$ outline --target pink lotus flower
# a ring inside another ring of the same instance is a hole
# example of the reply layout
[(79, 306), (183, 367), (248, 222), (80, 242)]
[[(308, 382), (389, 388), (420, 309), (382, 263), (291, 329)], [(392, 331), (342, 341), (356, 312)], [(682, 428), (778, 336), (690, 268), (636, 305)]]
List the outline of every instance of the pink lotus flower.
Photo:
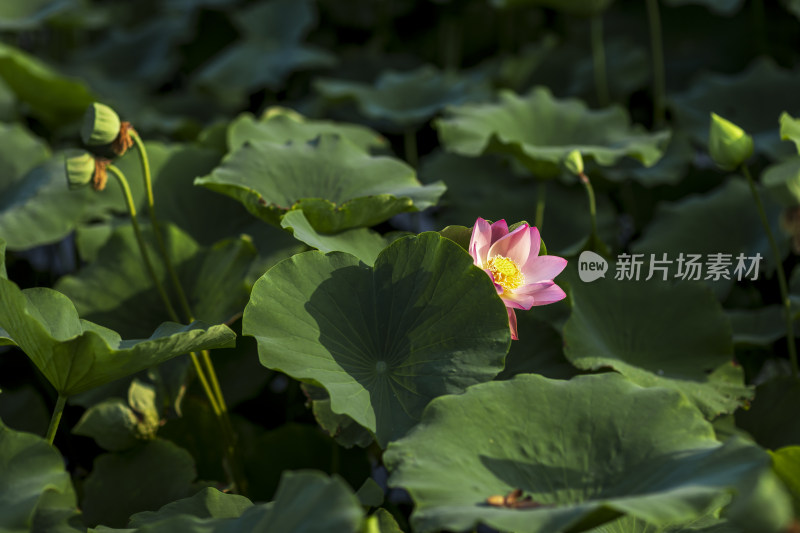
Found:
[(513, 340), (518, 340), (516, 319), (514, 308), (527, 310), (534, 306), (549, 304), (565, 298), (566, 293), (552, 281), (566, 267), (567, 259), (549, 255), (539, 256), (540, 242), (540, 235), (537, 228), (524, 224), (509, 233), (508, 225), (504, 219), (490, 225), (485, 219), (478, 218), (473, 228), (469, 249), (475, 265), (481, 268), (492, 278), (498, 294), (506, 305)]

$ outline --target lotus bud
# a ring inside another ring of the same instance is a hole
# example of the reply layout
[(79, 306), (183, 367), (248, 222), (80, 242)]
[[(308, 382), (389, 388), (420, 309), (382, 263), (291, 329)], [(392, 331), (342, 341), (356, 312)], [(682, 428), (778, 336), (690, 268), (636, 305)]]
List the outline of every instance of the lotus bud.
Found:
[(81, 136), (83, 141), (86, 146), (103, 146), (112, 144), (120, 134), (121, 122), (119, 117), (113, 109), (106, 105), (95, 102), (87, 108), (81, 130)]
[(564, 161), (564, 165), (570, 173), (574, 175), (579, 176), (584, 173), (584, 165), (583, 160), (581, 154), (579, 150), (573, 150), (565, 157)]
[(712, 158), (719, 167), (725, 170), (733, 170), (739, 167), (753, 154), (754, 148), (752, 137), (746, 134), (741, 128), (727, 120), (711, 112), (711, 118), (709, 142), (709, 151)]
[(70, 150), (65, 153), (65, 165), (68, 185), (71, 190), (80, 188), (86, 186), (92, 182), (96, 167), (95, 158), (85, 150)]

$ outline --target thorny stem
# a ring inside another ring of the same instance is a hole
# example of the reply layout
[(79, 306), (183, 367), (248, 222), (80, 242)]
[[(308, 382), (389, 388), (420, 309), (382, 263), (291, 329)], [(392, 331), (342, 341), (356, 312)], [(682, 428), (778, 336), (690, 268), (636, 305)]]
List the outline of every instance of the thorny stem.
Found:
[(607, 106), (610, 101), (608, 83), (606, 69), (606, 59), (603, 34), (603, 22), (601, 13), (591, 18), (591, 43), (595, 84), (598, 103), (601, 107)]
[[(107, 169), (116, 177), (123, 191), (140, 252), (148, 272), (171, 319), (176, 322), (180, 321), (159, 278), (156, 274), (137, 219), (135, 207), (128, 182), (123, 173), (113, 165), (108, 165)], [(220, 409), (212, 390), (206, 378), (196, 354), (192, 351), (190, 354), (195, 370), (208, 397), (215, 414), (219, 415)]]
[(48, 429), (45, 437), (48, 443), (52, 445), (65, 407), (67, 396), (63, 395), (59, 393), (57, 401), (53, 411)]
[(650, 30), (652, 62), (653, 70), (653, 121), (654, 127), (658, 128), (663, 126), (665, 122), (665, 96), (666, 92), (665, 85), (665, 67), (664, 60), (663, 39), (658, 0), (647, 0), (647, 13)]
[(783, 302), (786, 325), (787, 343), (792, 371), (795, 378), (800, 377), (800, 372), (798, 365), (794, 334), (793, 329), (793, 320), (789, 295), (788, 287), (779, 249), (768, 221), (764, 207), (754, 181), (747, 165), (742, 164), (741, 169), (748, 182), (752, 194), (763, 226), (765, 230), (768, 240), (776, 265), (776, 270)]

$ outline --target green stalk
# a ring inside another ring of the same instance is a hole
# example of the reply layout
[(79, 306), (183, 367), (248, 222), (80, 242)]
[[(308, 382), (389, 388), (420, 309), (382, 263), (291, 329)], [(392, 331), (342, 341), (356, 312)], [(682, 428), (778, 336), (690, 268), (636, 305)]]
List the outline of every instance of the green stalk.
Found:
[(589, 208), (591, 220), (591, 235), (596, 238), (597, 234), (596, 211), (596, 203), (593, 188), (590, 181), (582, 171), (579, 175), (580, 180), (584, 185), (587, 193), (589, 204)]
[[(149, 160), (145, 146), (137, 132), (131, 128), (131, 136), (137, 148), (140, 158), (145, 183), (148, 209), (149, 215), (159, 251), (162, 256), (172, 283), (178, 296), (181, 307), (188, 323), (194, 322), (194, 316), (183, 288), (166, 247), (154, 207), (154, 198)], [(207, 351), (203, 350), (203, 360), (205, 364), (209, 379), (206, 378), (205, 372), (202, 372), (199, 363), (195, 366), (200, 380), (206, 382), (206, 387), (210, 383), (209, 389), (213, 391), (217, 408), (221, 412), (226, 412), (225, 403), (214, 368)]]
[[(211, 404), (215, 414), (221, 423), (226, 442), (226, 453), (230, 465), (231, 475), (241, 495), (246, 492), (246, 481), (239, 468), (236, 460), (235, 445), (235, 433), (227, 409), (226, 403), (208, 350), (201, 350), (202, 366), (196, 354), (192, 353), (192, 360), (198, 376)], [(142, 166), (147, 194), (148, 210), (160, 253), (162, 256), (173, 285), (177, 293), (184, 314), (189, 323), (194, 322), (194, 316), (184, 290), (170, 259), (155, 212), (151, 173), (146, 148), (138, 134), (131, 128), (131, 135), (137, 148)]]
[(59, 393), (57, 401), (53, 411), (48, 429), (45, 437), (48, 443), (52, 445), (65, 407), (67, 397)]
[(653, 123), (655, 128), (660, 128), (664, 126), (665, 122), (665, 102), (666, 98), (664, 54), (663, 47), (663, 39), (658, 0), (647, 0), (647, 10), (649, 27), (650, 31), (653, 74)]
[(404, 152), (407, 163), (413, 167), (416, 168), (418, 164), (418, 156), (416, 134), (416, 130), (412, 129), (407, 129), (404, 134)]
[(146, 193), (149, 215), (155, 236), (157, 245), (160, 253), (163, 257), (168, 273), (178, 296), (179, 302), (184, 313), (189, 319), (192, 314), (186, 296), (176, 272), (173, 266), (163, 238), (162, 232), (155, 211), (151, 172), (148, 158), (145, 146), (137, 132), (131, 128), (130, 134), (137, 148), (139, 154), (143, 172), (146, 189)]
[(542, 230), (545, 207), (547, 185), (547, 181), (540, 181), (538, 187), (537, 201), (536, 208), (535, 221), (535, 225), (540, 231)]
[(599, 236), (597, 228), (596, 203), (594, 191), (590, 181), (585, 173), (581, 172), (578, 176), (586, 190), (588, 199), (591, 225), (591, 232), (589, 242), (590, 248), (602, 255), (606, 256), (610, 253), (606, 245), (602, 241)]
[(599, 106), (604, 107), (609, 105), (610, 101), (606, 67), (606, 56), (604, 47), (603, 26), (602, 14), (597, 14), (591, 18), (591, 44), (593, 61), (595, 85)]
[(793, 319), (791, 311), (791, 303), (789, 297), (789, 291), (779, 249), (768, 221), (767, 216), (754, 181), (747, 166), (748, 165), (742, 164), (741, 169), (747, 180), (759, 214), (761, 221), (766, 233), (768, 240), (776, 265), (776, 269), (782, 298), (783, 302), (786, 325), (787, 343), (792, 371), (795, 378), (800, 377), (800, 372), (798, 365), (794, 334), (793, 329)]
[[(171, 319), (175, 322), (181, 322), (160, 280), (156, 274), (145, 243), (141, 229), (138, 223), (136, 210), (127, 179), (118, 168), (111, 164), (106, 167), (117, 179), (122, 189), (128, 209), (140, 252), (148, 272)], [(215, 396), (206, 378), (196, 354), (192, 351), (190, 355), (195, 369), (215, 413), (219, 413), (220, 409)]]
[(177, 315), (161, 282), (156, 274), (145, 243), (141, 229), (138, 223), (136, 209), (133, 200), (128, 181), (124, 175), (118, 168), (110, 164), (106, 167), (117, 179), (122, 189), (130, 216), (133, 228), (142, 257), (148, 272), (155, 284), (157, 290), (172, 320), (179, 322)]

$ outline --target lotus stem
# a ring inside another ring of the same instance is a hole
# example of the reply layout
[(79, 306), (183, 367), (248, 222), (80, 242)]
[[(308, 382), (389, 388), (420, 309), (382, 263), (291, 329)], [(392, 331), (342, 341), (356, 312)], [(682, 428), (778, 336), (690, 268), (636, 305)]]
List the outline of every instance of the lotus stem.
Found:
[(159, 252), (162, 256), (172, 283), (178, 296), (179, 302), (184, 313), (189, 321), (192, 314), (185, 293), (175, 270), (172, 264), (155, 211), (154, 204), (154, 198), (149, 160), (145, 146), (137, 132), (131, 128), (130, 133), (139, 154), (145, 183), (148, 211)]
[(537, 197), (536, 209), (535, 216), (535, 225), (540, 231), (542, 230), (545, 207), (547, 187), (547, 181), (540, 181), (538, 186)]
[(793, 376), (796, 378), (800, 377), (800, 372), (798, 365), (794, 333), (793, 330), (793, 318), (791, 310), (791, 302), (789, 298), (789, 292), (780, 252), (767, 218), (765, 210), (756, 186), (751, 174), (747, 165), (743, 164), (741, 167), (743, 173), (748, 182), (753, 197), (763, 226), (765, 230), (768, 240), (776, 265), (776, 270), (783, 303), (786, 325), (787, 344)]
[(587, 193), (589, 204), (589, 208), (591, 220), (591, 235), (596, 238), (597, 234), (596, 211), (596, 203), (593, 188), (590, 181), (584, 172), (580, 172), (579, 177), (585, 188)]
[(57, 401), (53, 411), (48, 429), (45, 437), (49, 444), (53, 444), (58, 427), (66, 404), (67, 396), (59, 393)]
[(595, 84), (597, 99), (600, 107), (609, 106), (610, 100), (606, 68), (606, 57), (604, 45), (603, 24), (602, 14), (597, 14), (591, 18), (591, 43)]
[[(191, 353), (192, 361), (199, 379), (212, 407), (213, 412), (220, 422), (226, 442), (226, 450), (225, 454), (229, 462), (230, 474), (240, 494), (246, 492), (246, 481), (239, 468), (236, 460), (235, 445), (235, 433), (227, 409), (223, 393), (208, 350), (202, 350), (199, 359), (196, 353)], [(149, 161), (146, 149), (138, 133), (133, 130), (131, 134), (140, 157), (147, 194), (148, 211), (159, 251), (162, 256), (172, 283), (178, 296), (183, 313), (190, 324), (195, 319), (181, 282), (171, 261), (170, 255), (166, 247), (154, 207), (154, 198)]]
[(660, 9), (658, 0), (647, 0), (647, 11), (651, 42), (651, 47), (653, 74), (653, 124), (655, 128), (660, 128), (664, 126), (665, 122), (666, 91), (665, 80), (665, 70), (662, 28), (660, 18)]
[(161, 282), (156, 274), (145, 243), (141, 229), (138, 223), (136, 209), (130, 189), (128, 181), (122, 172), (116, 166), (109, 164), (107, 168), (117, 179), (123, 191), (123, 192), (133, 228), (142, 257), (149, 275), (153, 280), (157, 290), (172, 320), (179, 322), (178, 317)]
[[(137, 214), (127, 179), (122, 172), (116, 166), (109, 164), (107, 168), (118, 180), (123, 192), (140, 252), (149, 275), (153, 281), (171, 320), (175, 322), (181, 322), (162, 284), (155, 271), (137, 219)], [(219, 405), (206, 377), (196, 353), (192, 352), (190, 354), (194, 367), (214, 411), (218, 416), (220, 412)]]
[[(179, 278), (170, 258), (156, 214), (154, 204), (154, 198), (149, 160), (145, 146), (141, 138), (135, 130), (131, 130), (131, 136), (139, 154), (145, 183), (148, 211), (159, 251), (163, 259), (172, 283), (177, 294), (185, 318), (190, 323), (194, 320), (194, 316)], [(199, 363), (195, 366), (200, 380), (205, 382), (214, 395), (216, 407), (220, 414), (227, 411), (223, 395), (214, 368), (207, 350), (201, 352), (206, 371), (204, 373)]]

